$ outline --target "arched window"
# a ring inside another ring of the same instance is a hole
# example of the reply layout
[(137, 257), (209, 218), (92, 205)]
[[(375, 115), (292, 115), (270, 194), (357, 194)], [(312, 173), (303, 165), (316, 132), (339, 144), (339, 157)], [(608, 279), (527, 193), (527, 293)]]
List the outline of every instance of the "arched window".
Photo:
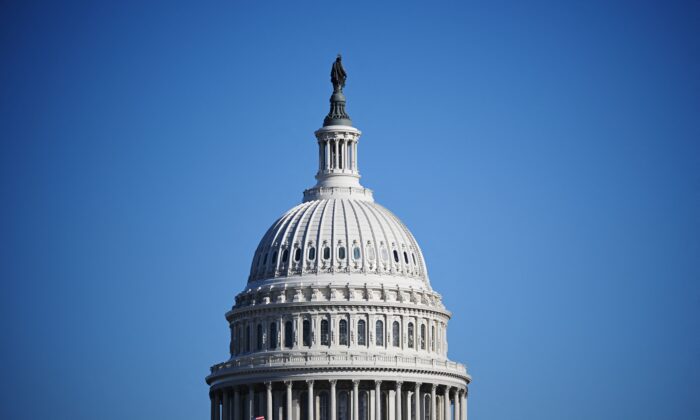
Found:
[(321, 322), (321, 345), (330, 345), (329, 323), (329, 321), (325, 319), (324, 318)]
[(426, 393), (423, 398), (423, 404), (421, 408), (423, 409), (423, 419), (426, 420), (432, 420), (431, 417), (431, 395)]
[(384, 325), (382, 320), (377, 320), (376, 323), (375, 333), (376, 341), (376, 345), (379, 346), (384, 346)]
[(409, 263), (408, 256), (407, 252), (405, 250), (403, 253), (404, 256), (404, 260), (407, 265)]
[(361, 251), (358, 245), (353, 248), (353, 256), (354, 260), (359, 260), (361, 257)]
[(294, 257), (295, 262), (296, 262), (300, 261), (302, 252), (300, 248), (296, 248), (295, 250)]
[[(300, 395), (299, 405), (300, 413), (299, 411), (300, 416), (300, 420), (309, 420), (308, 413), (308, 393), (304, 390)], [(251, 414), (250, 418), (253, 419), (256, 417)]]
[(414, 327), (413, 323), (409, 323), (408, 326), (408, 347), (410, 348), (414, 348)]
[(309, 249), (308, 254), (308, 259), (311, 261), (315, 260), (316, 254), (315, 246), (314, 248), (312, 245)]
[(431, 326), (431, 351), (435, 351), (435, 325)]
[(309, 320), (304, 320), (303, 323), (303, 345), (307, 347), (311, 347), (311, 324)]
[(369, 397), (367, 391), (359, 391), (359, 420), (369, 420)]
[(292, 321), (286, 321), (285, 324), (285, 347), (288, 348), (292, 348), (293, 346), (293, 325)]
[(327, 391), (322, 391), (319, 395), (319, 420), (329, 420), (329, 395)]
[(263, 347), (263, 326), (260, 322), (257, 326), (257, 331), (256, 350), (261, 351)]
[(426, 327), (423, 323), (420, 327), (420, 348), (423, 350), (425, 350), (426, 346), (426, 336), (425, 338), (426, 332)]
[(347, 320), (343, 319), (339, 321), (339, 344), (342, 345), (348, 345), (348, 335)]
[[(411, 393), (411, 395), (409, 399), (411, 408), (415, 407), (416, 396), (415, 393)], [(420, 416), (418, 415), (417, 417), (416, 412), (416, 410), (412, 409), (411, 412), (410, 420), (420, 420)]]
[(392, 336), (393, 346), (396, 347), (400, 347), (400, 325), (398, 321), (394, 321), (393, 323), (392, 330)]
[(350, 414), (349, 393), (345, 391), (341, 391), (338, 395), (337, 412), (337, 420), (350, 420)]
[(414, 253), (412, 253), (412, 258), (414, 266), (415, 265), (417, 265), (416, 258)]
[(288, 249), (284, 249), (282, 256), (282, 262), (285, 263), (288, 261), (289, 254), (289, 250)]
[(393, 256), (396, 263), (400, 262), (399, 261), (399, 255), (397, 251), (398, 250), (393, 250)]
[(358, 345), (362, 345), (362, 346), (366, 345), (366, 322), (363, 320), (359, 320), (357, 325), (358, 329)]
[(246, 352), (250, 352), (251, 350), (251, 327), (250, 325), (246, 325)]
[(390, 419), (388, 409), (389, 404), (388, 403), (389, 397), (389, 393), (385, 391), (381, 393), (381, 418), (376, 420), (388, 420)]
[(277, 338), (278, 340), (277, 324), (276, 322), (272, 322), (269, 327), (269, 346), (270, 350), (275, 350), (278, 346)]
[(346, 250), (344, 246), (340, 246), (338, 249), (338, 257), (340, 260), (344, 260), (346, 256)]

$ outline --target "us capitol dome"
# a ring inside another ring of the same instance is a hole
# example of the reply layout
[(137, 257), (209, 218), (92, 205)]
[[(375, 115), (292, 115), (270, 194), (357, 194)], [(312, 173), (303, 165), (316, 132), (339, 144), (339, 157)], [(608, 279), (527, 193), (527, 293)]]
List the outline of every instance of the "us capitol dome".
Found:
[(372, 191), (361, 186), (358, 165), (358, 145), (361, 134), (345, 111), (344, 89), (346, 74), (339, 55), (331, 69), (333, 88), (330, 111), (315, 134), (318, 145), (318, 167), (315, 186), (303, 192), (303, 202), (284, 213), (264, 234), (254, 254), (246, 287), (236, 296), (234, 306), (226, 314), (231, 334), (229, 360), (212, 366), (205, 382), (210, 386), (211, 420), (333, 420), (467, 420), (467, 393), (471, 379), (464, 365), (448, 360), (447, 324), (451, 314), (443, 305), (440, 294), (432, 289), (423, 255), (417, 242), (405, 225), (391, 212), (374, 201)]

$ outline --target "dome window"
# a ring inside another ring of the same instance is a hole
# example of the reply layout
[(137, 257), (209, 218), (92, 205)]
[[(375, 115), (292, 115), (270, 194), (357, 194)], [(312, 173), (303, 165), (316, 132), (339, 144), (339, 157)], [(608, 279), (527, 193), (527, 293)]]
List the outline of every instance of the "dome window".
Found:
[(269, 346), (270, 350), (274, 350), (276, 349), (278, 345), (278, 341), (277, 324), (276, 322), (272, 322), (269, 326)]
[(393, 346), (396, 347), (400, 347), (400, 325), (398, 321), (394, 321), (393, 323), (392, 330), (392, 338)]
[(413, 323), (409, 323), (408, 326), (408, 346), (409, 348), (413, 348), (414, 346), (414, 325)]
[(338, 256), (340, 260), (344, 260), (346, 256), (346, 250), (344, 246), (340, 246), (338, 250)]
[(412, 253), (412, 257), (414, 265), (417, 265), (416, 258), (414, 253)]
[(339, 321), (339, 344), (347, 346), (348, 344), (348, 335), (347, 320), (344, 319)]
[(356, 245), (353, 249), (353, 256), (354, 260), (359, 260), (361, 257), (361, 251), (359, 247), (357, 246)]
[(398, 250), (393, 250), (393, 256), (396, 263), (400, 262), (399, 261), (399, 255), (397, 251)]
[(263, 266), (267, 264), (267, 258), (268, 254), (266, 252), (264, 255), (262, 264)]
[(377, 320), (376, 323), (375, 329), (376, 345), (379, 346), (383, 347), (384, 345), (384, 324), (382, 320)]
[(286, 263), (288, 260), (289, 254), (289, 250), (285, 248), (282, 254), (282, 263)]
[(325, 345), (326, 346), (330, 345), (329, 323), (329, 321), (325, 319), (324, 318), (321, 322), (321, 345)]
[(330, 259), (330, 247), (326, 246), (323, 250), (323, 259), (326, 260)]
[(306, 348), (311, 346), (311, 324), (309, 320), (304, 320), (303, 323), (303, 344)]
[(367, 250), (367, 257), (370, 261), (374, 261), (376, 257), (375, 251), (373, 246), (372, 245), (368, 245)]
[(308, 259), (311, 261), (315, 260), (316, 256), (316, 252), (315, 247), (311, 246), (309, 249), (308, 254)]
[(294, 257), (294, 261), (296, 262), (300, 261), (301, 257), (301, 250), (300, 248), (296, 248), (295, 250)]
[(407, 265), (409, 262), (408, 255), (406, 251), (403, 252), (404, 258), (404, 260)]
[(358, 345), (365, 346), (366, 344), (366, 322), (363, 320), (359, 320), (357, 325), (358, 331)]
[(285, 329), (284, 333), (285, 337), (285, 347), (288, 348), (292, 348), (293, 346), (293, 325), (292, 321), (286, 321), (285, 324), (284, 329)]

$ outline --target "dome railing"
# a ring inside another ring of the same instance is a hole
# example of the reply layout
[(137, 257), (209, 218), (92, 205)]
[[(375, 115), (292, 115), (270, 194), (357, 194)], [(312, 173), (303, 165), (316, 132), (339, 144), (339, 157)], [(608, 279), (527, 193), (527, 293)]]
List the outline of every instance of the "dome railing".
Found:
[(211, 374), (229, 370), (252, 370), (263, 367), (283, 367), (287, 368), (308, 367), (370, 367), (440, 369), (459, 376), (466, 376), (466, 367), (462, 364), (450, 361), (416, 356), (394, 355), (380, 355), (341, 353), (327, 353), (323, 354), (312, 353), (281, 354), (257, 355), (239, 357), (222, 363), (217, 364), (211, 367)]

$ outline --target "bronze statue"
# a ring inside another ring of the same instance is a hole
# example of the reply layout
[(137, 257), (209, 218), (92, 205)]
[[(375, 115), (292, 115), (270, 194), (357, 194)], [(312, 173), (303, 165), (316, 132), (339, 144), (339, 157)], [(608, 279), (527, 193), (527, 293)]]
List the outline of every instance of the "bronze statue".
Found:
[(331, 80), (334, 88), (334, 92), (341, 92), (345, 85), (345, 82), (347, 75), (345, 71), (341, 62), (342, 58), (339, 53), (337, 57), (333, 64), (331, 72)]

